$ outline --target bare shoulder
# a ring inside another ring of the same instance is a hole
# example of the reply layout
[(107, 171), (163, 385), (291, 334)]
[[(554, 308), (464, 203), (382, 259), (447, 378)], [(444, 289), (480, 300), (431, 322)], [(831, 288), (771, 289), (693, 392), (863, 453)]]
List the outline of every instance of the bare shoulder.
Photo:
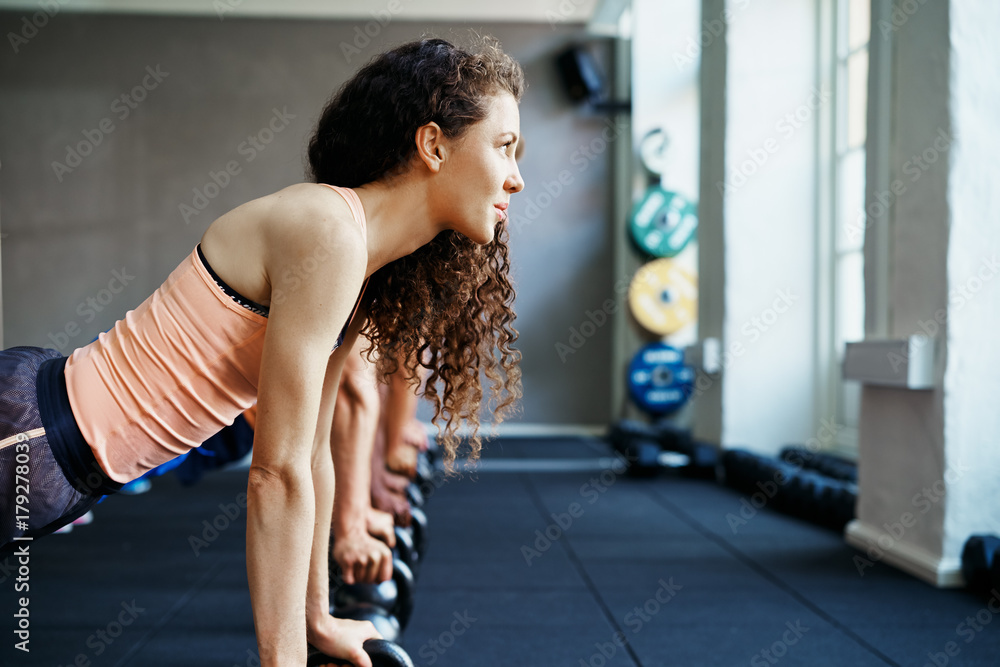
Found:
[(362, 238), (361, 231), (346, 200), (339, 193), (324, 185), (312, 183), (298, 183), (287, 187), (263, 198), (262, 203), (266, 212), (266, 217), (274, 232), (284, 235), (296, 232), (319, 234), (341, 231), (356, 232), (350, 235)]
[(339, 193), (324, 185), (312, 183), (299, 183), (284, 188), (262, 199), (264, 234), (271, 259), (276, 261), (279, 255), (287, 259), (320, 251), (330, 252), (339, 257), (359, 259), (368, 255), (363, 232), (355, 220), (349, 205)]

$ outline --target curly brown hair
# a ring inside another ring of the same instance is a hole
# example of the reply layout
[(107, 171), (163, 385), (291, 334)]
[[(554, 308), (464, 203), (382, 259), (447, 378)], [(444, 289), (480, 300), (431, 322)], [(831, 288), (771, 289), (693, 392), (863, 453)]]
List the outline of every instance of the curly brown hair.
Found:
[[(477, 459), (481, 449), (479, 414), (483, 399), (482, 374), (491, 381), (495, 420), (502, 421), (514, 408), (521, 395), (519, 353), (513, 346), (517, 339), (512, 306), (515, 292), (508, 276), (510, 266), (506, 230), (502, 222), (497, 224), (493, 241), (481, 246), (455, 231), (445, 231), (417, 251), (384, 266), (371, 277), (365, 296), (368, 319), (361, 333), (370, 341), (369, 356), (377, 349), (376, 367), (381, 378), (403, 369), (416, 384), (420, 366), (431, 371), (422, 394), (431, 401), (446, 464), (450, 469), (460, 443), (455, 431), (463, 421), (472, 425), (469, 459)], [(460, 49), (444, 39), (426, 39), (408, 43), (376, 56), (339, 90), (325, 106), (308, 147), (309, 171), (313, 181), (350, 188), (393, 177), (408, 168), (416, 153), (415, 133), (419, 127), (435, 121), (449, 138), (459, 138), (472, 124), (486, 118), (492, 96), (507, 92), (520, 102), (526, 83), (520, 65), (503, 51), (497, 39), (483, 36), (474, 46)]]

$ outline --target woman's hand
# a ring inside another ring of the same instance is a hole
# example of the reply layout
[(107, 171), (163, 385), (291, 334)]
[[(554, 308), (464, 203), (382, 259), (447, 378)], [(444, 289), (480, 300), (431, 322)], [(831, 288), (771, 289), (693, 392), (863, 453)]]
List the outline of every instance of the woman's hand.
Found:
[(390, 513), (394, 518), (395, 524), (404, 527), (409, 526), (411, 519), (409, 502), (406, 497), (405, 493), (410, 481), (407, 477), (394, 473), (383, 467), (373, 467), (371, 478), (371, 497), (372, 505), (378, 509)]
[(382, 638), (371, 622), (339, 619), (327, 614), (308, 626), (307, 636), (309, 643), (325, 655), (347, 661), (358, 667), (373, 667), (370, 657), (363, 649), (364, 640)]
[(368, 534), (386, 544), (390, 549), (396, 546), (395, 542), (394, 523), (392, 514), (370, 506), (366, 521), (366, 526)]
[(392, 576), (392, 553), (386, 543), (372, 537), (365, 531), (356, 531), (349, 535), (335, 537), (333, 549), (333, 558), (341, 568), (343, 581), (347, 584), (371, 584), (389, 580)]
[(414, 418), (408, 421), (403, 430), (403, 441), (421, 451), (426, 451), (429, 447), (429, 441), (427, 431), (423, 424), (418, 419)]
[(424, 427), (417, 419), (411, 419), (403, 425), (396, 440), (388, 442), (386, 454), (386, 467), (396, 473), (404, 475), (412, 480), (416, 477), (416, 472), (419, 452), (428, 449), (428, 437)]

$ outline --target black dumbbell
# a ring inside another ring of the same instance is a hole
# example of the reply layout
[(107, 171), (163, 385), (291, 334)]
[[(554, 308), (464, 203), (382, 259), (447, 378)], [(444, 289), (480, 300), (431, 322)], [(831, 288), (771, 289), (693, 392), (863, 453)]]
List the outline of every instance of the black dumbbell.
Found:
[(636, 420), (622, 419), (610, 426), (607, 438), (613, 450), (623, 456), (629, 464), (625, 475), (632, 477), (650, 477), (660, 472), (659, 455), (662, 449), (659, 428)]
[(415, 577), (419, 574), (419, 567), (427, 547), (427, 528), (428, 522), (426, 514), (419, 508), (411, 507), (411, 521), (408, 527), (395, 526), (394, 531), (396, 539), (396, 545), (394, 551), (402, 561), (409, 565)]
[(415, 549), (418, 563), (425, 558), (428, 541), (428, 520), (426, 514), (421, 508), (411, 508), (411, 521), (409, 531), (412, 535), (414, 548)]
[(413, 575), (409, 567), (397, 557), (393, 559), (393, 579), (377, 584), (360, 584), (342, 585), (333, 590), (331, 614), (336, 617), (371, 621), (385, 638), (395, 641), (405, 628), (412, 614), (413, 608)]
[(857, 483), (857, 465), (853, 461), (825, 452), (813, 452), (802, 446), (790, 445), (783, 448), (779, 456), (783, 460), (798, 467), (814, 470), (827, 477)]
[(997, 556), (1000, 551), (1000, 536), (981, 534), (969, 536), (964, 546), (961, 557), (963, 574), (966, 586), (970, 590), (981, 595), (988, 594), (990, 590), (1000, 582), (1000, 568), (997, 564), (1000, 560)]
[(681, 470), (681, 474), (686, 477), (700, 479), (715, 480), (718, 476), (717, 470), (720, 458), (719, 451), (716, 447), (705, 443), (692, 441), (690, 445), (689, 458), (689, 464)]
[(389, 641), (398, 641), (402, 634), (402, 629), (397, 618), (375, 604), (358, 604), (350, 607), (339, 609), (332, 607), (330, 612), (335, 618), (359, 621), (367, 621), (371, 623), (382, 637)]
[(416, 577), (419, 567), (419, 555), (416, 550), (412, 532), (397, 525), (394, 529), (394, 533), (396, 545), (393, 550), (395, 556), (408, 565)]
[(1000, 557), (995, 556), (990, 566), (990, 585), (989, 594), (992, 596), (996, 596), (1000, 590)]
[[(434, 467), (427, 452), (422, 451), (418, 453), (416, 473), (416, 482), (422, 491), (428, 490), (433, 483), (435, 472)], [(425, 496), (428, 494), (425, 492)]]
[(380, 606), (372, 603), (358, 603), (344, 607), (339, 607), (331, 602), (330, 614), (336, 618), (370, 622), (383, 637), (391, 641), (398, 641), (402, 633), (402, 629), (397, 618)]
[(415, 482), (410, 482), (406, 489), (406, 497), (412, 508), (422, 508), (425, 503), (425, 497), (419, 486)]
[(426, 457), (432, 468), (435, 467), (440, 458), (440, 449), (435, 438), (430, 438), (428, 444), (428, 448), (421, 453)]
[(755, 454), (743, 449), (733, 448), (725, 451), (722, 458), (726, 484), (737, 491), (744, 492), (754, 492), (758, 490), (754, 484), (759, 480), (759, 457)]
[[(402, 648), (393, 642), (383, 639), (371, 639), (365, 641), (363, 645), (364, 650), (370, 657), (374, 667), (414, 667), (412, 660)], [(339, 667), (355, 667), (350, 663), (328, 657), (310, 645), (307, 660), (307, 667), (320, 667), (326, 665), (335, 665)]]

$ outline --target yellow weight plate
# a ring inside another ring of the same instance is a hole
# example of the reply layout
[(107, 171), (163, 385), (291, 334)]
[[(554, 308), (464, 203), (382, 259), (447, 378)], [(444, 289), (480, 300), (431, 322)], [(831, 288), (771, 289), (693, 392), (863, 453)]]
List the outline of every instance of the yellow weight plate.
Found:
[(650, 262), (639, 269), (630, 284), (628, 298), (631, 312), (640, 325), (651, 333), (660, 336), (666, 336), (676, 332), (695, 320), (697, 309), (697, 278), (691, 271), (668, 257)]

